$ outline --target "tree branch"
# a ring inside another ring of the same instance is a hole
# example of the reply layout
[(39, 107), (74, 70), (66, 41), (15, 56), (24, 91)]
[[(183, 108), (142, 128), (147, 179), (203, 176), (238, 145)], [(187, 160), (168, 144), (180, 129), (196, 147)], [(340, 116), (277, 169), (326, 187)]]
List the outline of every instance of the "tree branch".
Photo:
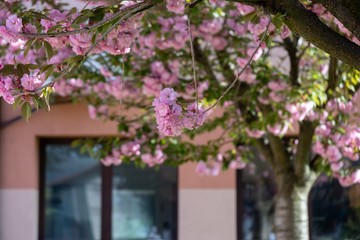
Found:
[(210, 63), (207, 56), (204, 53), (201, 49), (199, 42), (197, 38), (195, 38), (193, 42), (193, 46), (194, 50), (195, 59), (199, 64), (203, 66), (207, 74), (209, 74), (210, 78), (215, 81), (218, 82), (218, 80), (215, 75), (213, 71), (213, 68)]
[[(354, 43), (330, 28), (320, 21), (314, 13), (306, 9), (296, 0), (273, 0), (275, 3), (275, 11), (286, 15), (284, 19), (285, 24), (294, 32), (302, 36), (316, 46), (342, 61), (360, 70), (360, 62), (358, 59), (360, 55), (360, 47)], [(274, 10), (272, 6), (271, 10)]]
[(309, 164), (311, 152), (312, 140), (314, 133), (315, 128), (313, 124), (309, 121), (305, 121), (300, 124), (300, 127), (299, 142), (297, 147), (297, 151), (295, 155), (294, 164), (295, 171), (296, 181), (299, 185), (305, 184), (307, 176), (310, 172)]
[(350, 9), (343, 5), (343, 0), (315, 0), (313, 2), (322, 4), (325, 8), (335, 16), (347, 29), (353, 33), (356, 38), (360, 39), (360, 29), (359, 18), (358, 18), (354, 15)]
[(265, 159), (269, 160), (270, 165), (274, 168), (275, 167), (275, 163), (273, 154), (269, 145), (266, 145), (262, 139), (256, 139), (255, 142), (255, 147), (264, 155)]
[(299, 81), (298, 83), (299, 67), (299, 62), (300, 58), (297, 55), (297, 51), (298, 51), (297, 47), (298, 37), (294, 37), (294, 41), (289, 38), (284, 39), (284, 45), (286, 50), (287, 50), (290, 60), (290, 80), (292, 85), (295, 86), (300, 86)]
[(147, 5), (149, 4), (145, 2), (141, 2), (127, 7), (121, 10), (120, 10), (108, 18), (105, 19), (89, 27), (84, 27), (84, 28), (67, 31), (60, 32), (44, 33), (30, 33), (22, 32), (18, 34), (20, 35), (29, 38), (51, 38), (58, 37), (67, 36), (89, 32), (104, 25), (109, 22), (114, 20), (119, 17), (123, 14), (133, 9), (137, 9), (139, 6), (143, 5)]
[(337, 83), (337, 72), (338, 60), (335, 58), (331, 56), (330, 57), (329, 67), (328, 80), (328, 85), (326, 91), (326, 93), (329, 97), (329, 95), (333, 94), (334, 90), (336, 89)]
[[(262, 8), (267, 12), (274, 14), (285, 14), (284, 22), (291, 30), (293, 32), (303, 37), (314, 45), (340, 60), (343, 62), (360, 70), (360, 62), (358, 59), (360, 55), (360, 46), (349, 40), (324, 24), (314, 13), (307, 9), (297, 0), (271, 0), (257, 1), (250, 1), (253, 6)], [(249, 4), (247, 0), (234, 0), (238, 2)]]

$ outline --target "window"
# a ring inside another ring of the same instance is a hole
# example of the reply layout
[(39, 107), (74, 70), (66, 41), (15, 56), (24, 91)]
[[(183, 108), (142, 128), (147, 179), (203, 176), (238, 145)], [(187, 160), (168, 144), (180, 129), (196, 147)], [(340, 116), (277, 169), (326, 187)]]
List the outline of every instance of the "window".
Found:
[[(309, 223), (311, 239), (356, 240), (360, 240), (360, 185), (355, 185), (349, 188), (345, 188), (341, 187), (336, 179), (330, 179), (322, 175), (314, 185), (309, 195)], [(257, 175), (248, 174), (248, 171), (237, 170), (237, 213), (238, 239), (245, 240), (251, 240), (276, 239), (272, 228), (272, 220), (274, 213), (273, 199), (276, 193), (275, 185), (269, 174)]]
[(157, 170), (152, 168), (140, 169), (130, 164), (113, 167), (104, 167), (86, 154), (81, 154), (78, 149), (70, 147), (71, 139), (62, 140), (48, 139), (40, 139), (40, 188), (39, 240), (62, 240), (66, 239), (77, 240), (140, 240), (144, 239), (171, 240), (177, 240), (177, 168), (162, 166)]

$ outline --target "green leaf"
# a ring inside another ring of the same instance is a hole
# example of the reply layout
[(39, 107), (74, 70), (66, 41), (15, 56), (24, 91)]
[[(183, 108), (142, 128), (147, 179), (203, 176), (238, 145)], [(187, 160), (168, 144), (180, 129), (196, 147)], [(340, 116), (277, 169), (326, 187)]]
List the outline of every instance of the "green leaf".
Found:
[(54, 54), (54, 52), (52, 46), (46, 41), (44, 41), (43, 45), (44, 43), (44, 45), (46, 57), (49, 61)]
[(12, 74), (16, 73), (15, 72), (15, 67), (16, 66), (7, 64), (5, 65), (4, 65), (3, 69), (0, 71), (1, 75), (6, 76)]
[(26, 57), (28, 53), (31, 48), (31, 47), (33, 44), (37, 39), (35, 37), (34, 39), (30, 39), (29, 42), (28, 40), (24, 47), (25, 51), (24, 49), (24, 56)]
[(118, 131), (120, 132), (124, 132), (122, 131), (127, 132), (129, 131), (129, 129), (128, 125), (124, 122), (120, 122), (118, 125)]
[(45, 72), (51, 68), (54, 68), (54, 65), (53, 64), (49, 64), (49, 65), (44, 66), (41, 68), (40, 69), (40, 73), (44, 73)]
[(23, 64), (19, 64), (16, 66), (17, 74), (20, 78), (25, 74), (28, 74), (29, 76), (30, 72), (29, 69)]
[(241, 18), (243, 19), (241, 20), (248, 22), (252, 21), (257, 15), (256, 11), (255, 10), (254, 12), (252, 12), (248, 14), (247, 14)]
[(34, 70), (38, 69), (38, 65), (34, 64), (26, 64), (25, 66), (29, 69)]
[(272, 18), (272, 22), (276, 28), (276, 29), (280, 29), (282, 27), (283, 23), (283, 19), (285, 15), (279, 14), (277, 14)]
[(32, 110), (31, 105), (27, 102), (25, 102), (22, 107), (21, 112), (23, 118), (24, 118), (27, 122), (30, 117), (32, 112)]

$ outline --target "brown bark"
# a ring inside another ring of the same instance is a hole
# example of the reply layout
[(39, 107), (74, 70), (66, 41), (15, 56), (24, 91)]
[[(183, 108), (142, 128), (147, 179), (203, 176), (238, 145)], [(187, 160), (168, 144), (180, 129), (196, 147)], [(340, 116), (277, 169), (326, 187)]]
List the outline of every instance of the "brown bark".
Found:
[(358, 57), (360, 54), (360, 46), (359, 46), (345, 37), (341, 35), (324, 24), (314, 13), (307, 9), (297, 0), (228, 0), (231, 1), (240, 2), (252, 5), (259, 8), (263, 8), (267, 12), (274, 14), (284, 14), (284, 22), (291, 30), (293, 32), (301, 36), (319, 48), (345, 63), (356, 68), (356, 69), (360, 70), (360, 61), (358, 61)]
[(279, 192), (276, 198), (275, 203), (274, 232), (275, 230), (276, 238), (278, 240), (309, 240), (310, 238), (309, 228), (308, 207), (308, 198), (310, 190), (312, 186), (316, 179), (316, 175), (312, 174), (304, 183), (302, 186), (297, 185), (294, 181), (289, 180), (285, 175), (280, 175), (276, 176), (277, 184), (283, 188), (279, 188)]

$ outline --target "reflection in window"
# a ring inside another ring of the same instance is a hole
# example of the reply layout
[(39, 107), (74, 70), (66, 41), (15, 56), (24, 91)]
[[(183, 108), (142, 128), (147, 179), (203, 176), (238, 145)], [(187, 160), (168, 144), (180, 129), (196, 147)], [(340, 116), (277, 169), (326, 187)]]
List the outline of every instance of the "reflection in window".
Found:
[(89, 157), (80, 153), (69, 145), (47, 144), (45, 150), (46, 167), (45, 172), (45, 239), (50, 240), (62, 240), (66, 239), (77, 240), (96, 240), (100, 239), (100, 216), (101, 210), (100, 206), (101, 196), (101, 186), (100, 165), (95, 161)]
[[(342, 240), (346, 239), (351, 240), (360, 240), (360, 224), (359, 205), (357, 205), (360, 199), (360, 194), (358, 194), (359, 186), (353, 186), (349, 188), (343, 188), (336, 179), (329, 179), (325, 176), (321, 176), (311, 191), (309, 200), (311, 209), (311, 217), (312, 239), (321, 239)], [(357, 194), (357, 198), (353, 196)]]
[(176, 239), (176, 209), (177, 173), (176, 168), (161, 166), (158, 170), (151, 168), (141, 169), (137, 168), (132, 165), (123, 165), (114, 168), (113, 179), (113, 187), (112, 196), (113, 200), (112, 229), (113, 240), (138, 240), (142, 239), (161, 240), (172, 240)]
[[(162, 166), (157, 169), (153, 168), (140, 169), (131, 164), (125, 164), (111, 168), (103, 167), (96, 161), (87, 155), (80, 154), (79, 150), (70, 147), (70, 141), (63, 144), (45, 142), (41, 149), (43, 157), (42, 183), (44, 187), (42, 191), (41, 199), (40, 234), (41, 240), (152, 240), (177, 240), (177, 168)], [(112, 199), (112, 204), (106, 204), (105, 199)], [(113, 226), (108, 232), (106, 226)], [(112, 179), (112, 185), (107, 185)], [(107, 225), (111, 221), (111, 225)]]
[[(330, 179), (322, 175), (315, 184), (312, 189), (309, 196), (310, 227), (311, 237), (312, 240), (360, 240), (360, 185), (355, 185), (348, 188), (343, 188), (336, 179)], [(272, 232), (272, 220), (274, 212), (274, 207), (275, 185), (272, 180), (273, 178), (266, 174), (258, 175), (248, 174), (245, 170), (242, 175), (242, 184), (237, 187), (242, 187), (242, 199), (238, 200), (242, 209), (242, 235), (237, 239), (250, 240), (276, 240), (275, 236)]]

